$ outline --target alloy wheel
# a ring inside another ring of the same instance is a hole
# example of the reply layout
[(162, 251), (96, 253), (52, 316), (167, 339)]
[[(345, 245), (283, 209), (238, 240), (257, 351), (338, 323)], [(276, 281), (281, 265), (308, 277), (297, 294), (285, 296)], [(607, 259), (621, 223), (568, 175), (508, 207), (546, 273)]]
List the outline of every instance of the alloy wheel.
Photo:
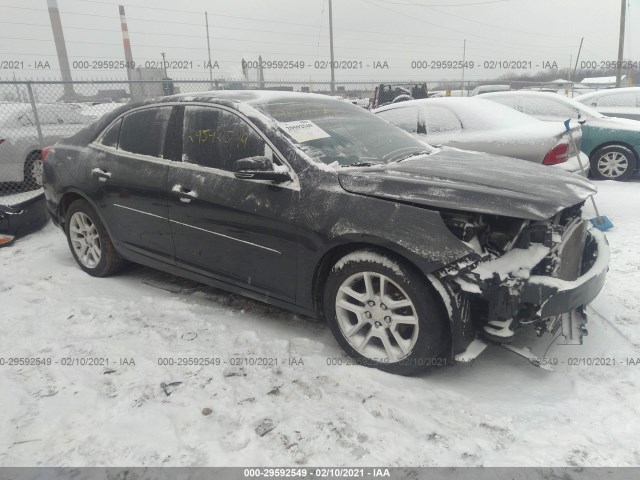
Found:
[(95, 223), (84, 212), (75, 212), (70, 219), (69, 233), (72, 246), (78, 259), (85, 268), (95, 268), (101, 260), (101, 243), (99, 234)]
[(613, 151), (604, 154), (597, 160), (597, 166), (599, 173), (608, 178), (614, 179), (619, 177), (625, 173), (629, 167), (629, 163), (628, 159), (624, 154), (617, 151)]
[(347, 278), (340, 287), (336, 296), (336, 315), (340, 329), (348, 343), (364, 357), (381, 363), (395, 363), (410, 355), (418, 338), (419, 327), (416, 309), (410, 298), (400, 286), (384, 274), (369, 272), (359, 272)]

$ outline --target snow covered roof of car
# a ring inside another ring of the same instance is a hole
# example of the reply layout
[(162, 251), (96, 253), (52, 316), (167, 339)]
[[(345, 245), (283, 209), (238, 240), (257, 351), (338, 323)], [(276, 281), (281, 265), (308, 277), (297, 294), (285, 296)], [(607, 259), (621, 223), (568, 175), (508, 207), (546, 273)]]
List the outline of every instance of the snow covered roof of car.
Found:
[(610, 88), (604, 89), (574, 97), (574, 100), (578, 101), (582, 101), (601, 96), (606, 95), (611, 95), (621, 93), (640, 93), (640, 87), (625, 87), (623, 88)]
[(279, 91), (259, 90), (215, 90), (206, 92), (187, 93), (164, 97), (162, 101), (169, 101), (192, 102), (192, 101), (218, 103), (238, 103), (259, 104), (272, 103), (285, 100), (306, 100), (313, 98), (344, 103), (341, 99), (331, 97), (326, 95), (302, 92)]

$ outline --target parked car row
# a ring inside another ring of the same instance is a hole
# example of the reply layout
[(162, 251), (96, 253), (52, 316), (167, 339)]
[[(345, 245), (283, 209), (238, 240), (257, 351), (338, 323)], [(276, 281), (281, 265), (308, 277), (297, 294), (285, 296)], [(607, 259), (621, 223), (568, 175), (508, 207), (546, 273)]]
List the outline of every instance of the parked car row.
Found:
[(42, 177), (41, 146), (36, 127), (36, 123), (40, 123), (43, 140), (46, 145), (52, 144), (60, 139), (71, 135), (79, 130), (89, 123), (88, 119), (79, 114), (76, 109), (67, 104), (41, 104), (37, 105), (38, 122), (37, 122), (31, 105), (22, 103), (6, 103), (0, 105), (0, 182), (24, 182), (28, 188), (39, 188), (42, 184)]
[[(560, 331), (566, 344), (580, 344), (585, 333), (586, 306), (601, 290), (608, 266), (608, 246), (604, 234), (582, 219), (581, 206), (597, 191), (585, 177), (544, 165), (571, 153), (561, 130), (480, 100), (469, 112), (459, 105), (419, 103), (404, 130), (383, 120), (384, 113), (403, 113), (406, 109), (382, 109), (377, 115), (347, 102), (320, 95), (284, 92), (222, 91), (167, 97), (158, 101), (125, 105), (109, 113), (72, 136), (43, 151), (45, 193), (49, 215), (65, 234), (71, 253), (82, 270), (95, 277), (114, 275), (130, 260), (308, 315), (325, 318), (340, 346), (361, 364), (404, 375), (453, 360), (468, 361), (481, 353), (488, 343), (508, 343), (523, 328), (535, 328), (540, 334)], [(499, 135), (478, 116), (484, 108), (500, 110), (515, 123), (504, 143), (529, 161), (455, 148), (430, 146), (414, 135), (433, 135), (444, 144), (453, 132), (463, 138), (461, 146), (490, 144), (482, 136)], [(431, 116), (429, 104), (450, 112)], [(516, 140), (528, 130), (532, 133), (521, 144)]]
[[(588, 166), (588, 157), (579, 151), (575, 152), (564, 125), (560, 122), (549, 124), (504, 106), (478, 98), (435, 98), (402, 102), (372, 111), (377, 115), (393, 124), (433, 145), (442, 145), (495, 154), (552, 166), (574, 173), (585, 175), (587, 173), (581, 165)], [(576, 145), (580, 145), (582, 133), (578, 123), (573, 129)], [(577, 155), (581, 155), (582, 160), (577, 159)]]
[(512, 91), (506, 92), (483, 94), (482, 98), (497, 102), (546, 122), (561, 122), (567, 119), (573, 119), (582, 123), (582, 151), (589, 156), (592, 176), (597, 179), (627, 180), (638, 170), (640, 154), (640, 122), (633, 120), (606, 116), (583, 103), (556, 94), (536, 92)]

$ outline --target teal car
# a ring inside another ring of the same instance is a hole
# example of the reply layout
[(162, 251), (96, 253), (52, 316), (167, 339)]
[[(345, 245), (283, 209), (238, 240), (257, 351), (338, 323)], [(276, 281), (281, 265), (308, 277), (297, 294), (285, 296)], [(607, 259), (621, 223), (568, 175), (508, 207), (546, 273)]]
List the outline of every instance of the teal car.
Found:
[(608, 117), (585, 105), (558, 94), (526, 91), (511, 91), (507, 92), (490, 93), (481, 95), (484, 99), (492, 100), (530, 115), (541, 120), (557, 122), (569, 119), (578, 120), (582, 125), (582, 135), (581, 150), (589, 156), (591, 176), (596, 179), (628, 180), (638, 169), (640, 156), (640, 121), (620, 118)]

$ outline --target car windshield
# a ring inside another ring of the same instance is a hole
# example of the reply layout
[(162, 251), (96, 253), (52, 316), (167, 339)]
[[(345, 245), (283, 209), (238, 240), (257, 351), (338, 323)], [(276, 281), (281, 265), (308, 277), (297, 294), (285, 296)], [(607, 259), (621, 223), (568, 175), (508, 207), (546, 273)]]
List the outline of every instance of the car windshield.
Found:
[(255, 105), (257, 109), (273, 118), (278, 122), (281, 129), (288, 133), (294, 143), (314, 159), (325, 164), (338, 164), (342, 166), (364, 166), (397, 161), (422, 153), (426, 154), (434, 151), (429, 146), (367, 111), (350, 103), (314, 97), (310, 95), (308, 99), (283, 99)]

